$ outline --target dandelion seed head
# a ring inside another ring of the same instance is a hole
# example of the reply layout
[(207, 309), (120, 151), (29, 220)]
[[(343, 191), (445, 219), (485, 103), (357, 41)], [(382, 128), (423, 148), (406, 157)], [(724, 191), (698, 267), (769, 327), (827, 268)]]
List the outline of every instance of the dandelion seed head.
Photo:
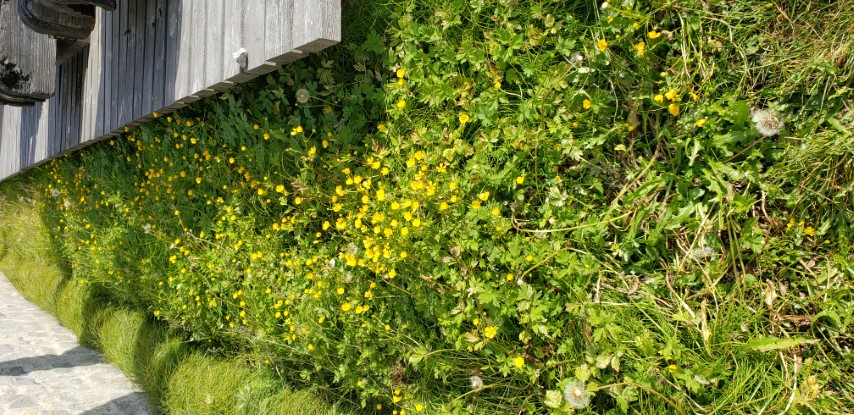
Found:
[(53, 189), (51, 192), (52, 197), (56, 198), (57, 197), (61, 194), (60, 193), (58, 189)]
[(780, 115), (777, 113), (770, 110), (758, 109), (752, 112), (751, 120), (755, 123), (754, 127), (759, 133), (765, 137), (770, 137), (776, 135), (783, 129), (784, 123)]
[(152, 226), (150, 223), (146, 223), (143, 228), (145, 234), (149, 234), (152, 228)]
[(296, 94), (296, 98), (299, 103), (304, 104), (308, 102), (310, 100), (311, 96), (310, 92), (306, 89), (305, 88), (301, 88), (297, 90)]
[(469, 378), (472, 390), (476, 391), (480, 390), (484, 387), (484, 383), (481, 377), (477, 376), (478, 375), (474, 375)]
[(583, 409), (589, 405), (591, 397), (588, 395), (585, 382), (575, 380), (568, 383), (563, 390), (563, 395), (569, 406), (575, 409)]
[(69, 200), (65, 200), (63, 204), (64, 207), (66, 208), (70, 208), (72, 204), (71, 203)]

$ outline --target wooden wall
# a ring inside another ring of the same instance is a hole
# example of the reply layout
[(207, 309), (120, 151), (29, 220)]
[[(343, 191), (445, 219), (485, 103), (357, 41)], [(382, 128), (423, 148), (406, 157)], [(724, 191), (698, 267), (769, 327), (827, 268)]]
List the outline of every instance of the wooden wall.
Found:
[[(0, 181), (64, 153), (122, 132), (125, 127), (139, 124), (151, 118), (153, 112), (165, 113), (274, 70), (280, 66), (339, 42), (341, 30), (340, 0), (119, 0), (115, 12), (98, 11), (97, 24), (90, 36), (90, 45), (57, 68), (55, 96), (45, 102), (23, 108), (0, 105)], [(241, 47), (248, 52), (248, 66), (242, 69), (232, 57)]]

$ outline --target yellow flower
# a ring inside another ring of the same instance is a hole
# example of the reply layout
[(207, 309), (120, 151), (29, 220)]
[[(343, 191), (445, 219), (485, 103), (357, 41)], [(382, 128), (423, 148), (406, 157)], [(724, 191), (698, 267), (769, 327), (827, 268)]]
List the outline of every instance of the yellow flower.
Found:
[(281, 185), (277, 185), (275, 189), (277, 193), (284, 193), (285, 189), (283, 185), (279, 184)]
[(497, 89), (501, 89), (502, 84), (500, 83), (502, 82), (496, 81), (493, 85), (494, 88)]
[(470, 120), (469, 116), (467, 114), (463, 113), (461, 114), (460, 114), (458, 118), (460, 123), (463, 124), (464, 124)]
[(404, 78), (406, 70), (402, 68), (399, 69), (397, 69), (396, 74), (397, 78), (401, 79)]
[(473, 208), (478, 209), (481, 207), (481, 203), (479, 200), (476, 200), (472, 201), (471, 205)]
[(813, 227), (809, 226), (804, 229), (804, 234), (812, 237), (815, 236), (815, 230)]
[(670, 89), (664, 94), (667, 99), (671, 101), (674, 101), (678, 96), (678, 92), (674, 89)]
[(678, 116), (680, 113), (680, 109), (678, 105), (674, 103), (671, 103), (668, 107), (668, 111), (671, 115), (676, 116)]
[(484, 328), (484, 336), (488, 338), (489, 339), (493, 339), (497, 334), (497, 328), (491, 325)]
[(696, 125), (698, 128), (702, 128), (707, 122), (708, 120), (705, 118), (704, 118), (696, 121)]
[(303, 200), (301, 197), (297, 197), (294, 199), (294, 203), (297, 205), (301, 204)]
[(263, 137), (265, 140), (269, 140), (270, 136), (269, 133), (265, 133), (264, 132)]
[(518, 176), (515, 180), (516, 184), (518, 184), (520, 185), (524, 183), (525, 177), (523, 176)]
[(444, 202), (441, 202), (439, 206), (439, 210), (442, 211), (447, 210), (449, 207), (448, 203), (443, 201)]
[(407, 104), (405, 100), (399, 100), (396, 104), (397, 108), (401, 109), (405, 108)]
[(495, 208), (490, 212), (495, 216), (500, 216), (501, 214), (501, 212), (499, 208)]
[(479, 199), (485, 202), (489, 199), (490, 194), (491, 193), (487, 191), (479, 194), (478, 197)]
[(601, 51), (605, 51), (607, 49), (608, 45), (607, 41), (604, 39), (599, 39), (596, 44), (597, 48)]
[(643, 56), (645, 52), (646, 46), (644, 42), (638, 42), (634, 47), (637, 52), (639, 56)]
[(653, 97), (653, 100), (658, 103), (662, 103), (664, 100), (664, 96), (660, 94), (658, 94)]
[(655, 39), (659, 37), (662, 34), (654, 30), (650, 31), (647, 35), (650, 39)]
[(514, 358), (513, 363), (516, 368), (523, 368), (525, 364), (525, 360), (524, 357), (520, 356), (518, 356)]
[(422, 412), (424, 408), (424, 407), (421, 403), (417, 403), (415, 406), (416, 411), (418, 412)]
[(341, 305), (341, 309), (346, 312), (350, 310), (351, 310), (352, 306), (350, 302), (346, 302)]

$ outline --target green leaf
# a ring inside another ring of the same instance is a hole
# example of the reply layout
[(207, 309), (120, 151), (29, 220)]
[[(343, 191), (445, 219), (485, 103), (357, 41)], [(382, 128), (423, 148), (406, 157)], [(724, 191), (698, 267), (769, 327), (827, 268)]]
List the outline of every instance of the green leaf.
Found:
[(559, 408), (562, 402), (562, 395), (560, 391), (552, 390), (548, 390), (546, 393), (546, 397), (544, 403), (547, 407), (554, 408)]
[(739, 348), (740, 350), (745, 351), (767, 352), (786, 349), (807, 344), (815, 344), (819, 341), (815, 339), (809, 339), (797, 337), (781, 339), (773, 336), (767, 336), (752, 340)]

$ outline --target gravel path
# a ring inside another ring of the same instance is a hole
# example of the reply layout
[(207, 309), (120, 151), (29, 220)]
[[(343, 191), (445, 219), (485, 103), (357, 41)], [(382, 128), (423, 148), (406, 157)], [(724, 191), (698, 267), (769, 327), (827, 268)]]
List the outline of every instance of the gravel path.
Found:
[(76, 337), (52, 317), (24, 299), (4, 276), (0, 273), (0, 415), (147, 415), (151, 414), (145, 395), (116, 368), (106, 362), (98, 352), (78, 345)]

